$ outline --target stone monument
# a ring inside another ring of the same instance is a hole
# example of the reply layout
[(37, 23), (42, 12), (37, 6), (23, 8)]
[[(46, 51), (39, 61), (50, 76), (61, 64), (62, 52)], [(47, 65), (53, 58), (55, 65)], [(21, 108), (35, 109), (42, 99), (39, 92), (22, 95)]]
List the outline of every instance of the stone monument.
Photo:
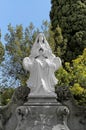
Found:
[(25, 57), (23, 61), (23, 66), (25, 70), (30, 72), (30, 76), (28, 80), (27, 81), (27, 85), (30, 89), (30, 93), (28, 96), (28, 102), (27, 102), (22, 106), (18, 107), (16, 110), (16, 115), (18, 120), (18, 124), (17, 125), (16, 130), (69, 130), (68, 126), (67, 125), (67, 117), (69, 113), (69, 109), (58, 102), (57, 103), (55, 91), (55, 86), (58, 82), (58, 81), (55, 76), (54, 72), (59, 69), (59, 68), (61, 65), (61, 61), (59, 57), (57, 57), (53, 54), (51, 49), (43, 33), (39, 33), (32, 47), (31, 52), (29, 57)]

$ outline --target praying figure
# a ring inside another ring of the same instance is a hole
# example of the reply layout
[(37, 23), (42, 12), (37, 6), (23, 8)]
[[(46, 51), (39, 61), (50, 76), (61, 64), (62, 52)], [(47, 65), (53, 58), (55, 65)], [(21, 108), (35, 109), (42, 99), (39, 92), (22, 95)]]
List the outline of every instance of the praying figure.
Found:
[(61, 65), (61, 61), (59, 57), (57, 57), (53, 54), (51, 49), (43, 33), (39, 33), (35, 41), (35, 42), (32, 47), (31, 52), (29, 57), (25, 57), (23, 60), (23, 65), (24, 69), (30, 72), (30, 76), (28, 80), (27, 81), (27, 85), (30, 89), (30, 95), (33, 96), (56, 96), (55, 91), (55, 86), (58, 82), (58, 81), (55, 76), (54, 72), (59, 69), (59, 68)]

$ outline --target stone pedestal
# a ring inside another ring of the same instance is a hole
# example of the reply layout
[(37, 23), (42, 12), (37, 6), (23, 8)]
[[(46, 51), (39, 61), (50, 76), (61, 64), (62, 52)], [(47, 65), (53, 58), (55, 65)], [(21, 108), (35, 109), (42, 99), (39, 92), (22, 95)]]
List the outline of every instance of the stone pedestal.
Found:
[(37, 97), (29, 97), (28, 102), (24, 104), (25, 105), (19, 107), (16, 109), (16, 113), (18, 120), (18, 122), (16, 130), (69, 130), (69, 128), (67, 126), (67, 116), (69, 113), (69, 111), (67, 107), (66, 106), (62, 106), (61, 104), (57, 102), (55, 97), (39, 97), (35, 96)]

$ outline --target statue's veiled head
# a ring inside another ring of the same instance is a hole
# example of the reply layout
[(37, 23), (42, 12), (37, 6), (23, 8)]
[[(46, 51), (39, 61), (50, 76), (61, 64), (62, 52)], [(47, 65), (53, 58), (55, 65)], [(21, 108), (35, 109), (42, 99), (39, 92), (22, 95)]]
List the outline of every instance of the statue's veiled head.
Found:
[(31, 52), (31, 56), (34, 57), (40, 56), (42, 54), (46, 57), (50, 57), (48, 56), (52, 55), (52, 52), (50, 47), (43, 33), (39, 33), (35, 41), (35, 42), (32, 47)]

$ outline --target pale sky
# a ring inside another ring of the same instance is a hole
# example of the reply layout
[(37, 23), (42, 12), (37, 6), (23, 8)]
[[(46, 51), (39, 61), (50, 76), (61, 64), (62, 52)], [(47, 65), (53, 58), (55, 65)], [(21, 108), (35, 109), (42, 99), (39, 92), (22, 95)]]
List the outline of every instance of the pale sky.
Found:
[(39, 27), (41, 26), (42, 22), (42, 20), (46, 20), (50, 21), (49, 15), (51, 7), (51, 0), (0, 0), (0, 28), (2, 32), (2, 36), (4, 36), (7, 31), (7, 27), (10, 22), (14, 28), (17, 24), (18, 25), (22, 24), (24, 26), (22, 27), (27, 27), (30, 23), (31, 21), (35, 26), (36, 27), (40, 28)]

